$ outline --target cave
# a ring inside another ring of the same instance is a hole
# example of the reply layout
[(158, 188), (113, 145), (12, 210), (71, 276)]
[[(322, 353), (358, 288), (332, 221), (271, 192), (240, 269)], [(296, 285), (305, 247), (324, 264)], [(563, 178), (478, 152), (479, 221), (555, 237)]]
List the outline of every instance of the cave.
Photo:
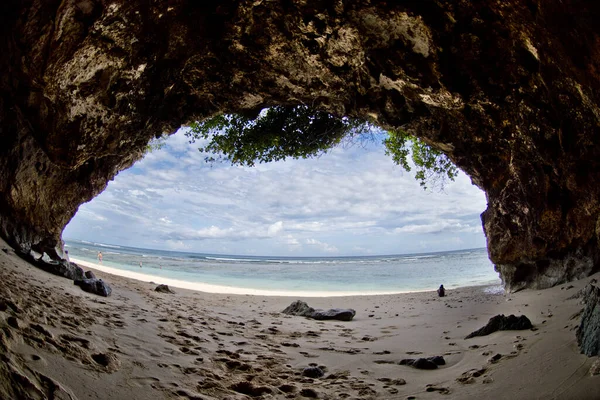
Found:
[(600, 132), (599, 84), (600, 42), (597, 22), (600, 15), (600, 4), (582, 0), (436, 1), (370, 2), (285, 1), (174, 1), (72, 0), (64, 1), (8, 0), (1, 5), (0, 51), (0, 236), (23, 254), (34, 252), (58, 259), (63, 256), (62, 230), (83, 204), (99, 194), (119, 171), (126, 169), (142, 156), (149, 141), (193, 121), (224, 113), (254, 114), (266, 106), (307, 104), (336, 115), (368, 119), (385, 129), (401, 128), (443, 152), (486, 193), (488, 206), (481, 216), (490, 258), (508, 290), (541, 289), (588, 276), (599, 270), (600, 154), (596, 141)]

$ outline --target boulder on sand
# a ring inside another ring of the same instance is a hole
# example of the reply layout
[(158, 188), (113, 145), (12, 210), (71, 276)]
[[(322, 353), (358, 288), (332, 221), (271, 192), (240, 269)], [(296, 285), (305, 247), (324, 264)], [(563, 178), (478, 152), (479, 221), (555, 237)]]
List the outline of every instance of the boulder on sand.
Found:
[(589, 283), (583, 290), (583, 301), (585, 305), (584, 309), (581, 315), (581, 321), (576, 333), (577, 341), (581, 352), (589, 357), (600, 356), (600, 288)]
[(160, 284), (155, 289), (156, 292), (172, 294), (176, 293), (170, 289), (168, 285)]
[(344, 321), (351, 321), (356, 314), (355, 310), (351, 309), (343, 309), (335, 308), (333, 309), (323, 310), (319, 309), (315, 309), (310, 317), (311, 318), (317, 320), (330, 320), (332, 319)]
[(403, 359), (397, 364), (411, 366), (418, 369), (423, 369), (427, 370), (436, 369), (441, 365), (446, 365), (445, 359), (441, 356), (433, 356), (433, 357), (413, 359)]
[(320, 378), (324, 376), (324, 371), (320, 368), (316, 366), (312, 366), (305, 368), (302, 372), (302, 376), (303, 376), (311, 378)]
[(332, 320), (351, 321), (357, 312), (352, 309), (338, 309), (338, 308), (326, 310), (312, 308), (305, 302), (297, 300), (282, 311), (284, 314), (302, 316), (318, 320)]
[(72, 262), (65, 260), (57, 261), (53, 261), (35, 260), (34, 264), (41, 269), (52, 274), (64, 277), (73, 280), (82, 279), (85, 277), (83, 269), (76, 264)]
[(471, 333), (464, 338), (467, 339), (479, 336), (486, 336), (496, 331), (509, 330), (523, 330), (532, 328), (531, 321), (526, 316), (522, 315), (518, 317), (514, 315), (510, 315), (507, 317), (501, 314), (502, 315), (497, 315), (491, 318), (486, 325), (478, 330)]
[(101, 279), (79, 279), (74, 281), (74, 284), (80, 286), (82, 290), (91, 293), (106, 297), (110, 296), (112, 290), (110, 286)]
[(35, 252), (34, 251), (26, 252), (17, 251), (16, 254), (23, 259), (41, 269), (52, 274), (73, 280), (84, 279), (85, 277), (83, 269), (75, 263), (69, 261), (65, 259), (58, 260), (45, 260), (42, 255)]
[(95, 274), (91, 271), (86, 271), (85, 274), (85, 278), (90, 279), (96, 279), (96, 278)]

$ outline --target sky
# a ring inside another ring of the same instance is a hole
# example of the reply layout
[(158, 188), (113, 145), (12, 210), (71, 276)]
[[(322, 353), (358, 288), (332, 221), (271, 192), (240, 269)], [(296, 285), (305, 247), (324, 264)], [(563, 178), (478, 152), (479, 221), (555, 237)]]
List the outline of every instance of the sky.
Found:
[(414, 171), (406, 172), (384, 154), (384, 147), (379, 141), (338, 147), (316, 158), (303, 160), (289, 160), (247, 167), (232, 166), (228, 163), (206, 163), (197, 143), (190, 144), (182, 129), (168, 138), (163, 148), (150, 153), (128, 170), (120, 172), (101, 194), (88, 203), (83, 204), (63, 232), (63, 238), (145, 248), (219, 254), (293, 256), (339, 256), (419, 253), (485, 247), (485, 239), (479, 214), (487, 208), (485, 196), (462, 171), (455, 181), (447, 184), (443, 190), (423, 190), (414, 178)]

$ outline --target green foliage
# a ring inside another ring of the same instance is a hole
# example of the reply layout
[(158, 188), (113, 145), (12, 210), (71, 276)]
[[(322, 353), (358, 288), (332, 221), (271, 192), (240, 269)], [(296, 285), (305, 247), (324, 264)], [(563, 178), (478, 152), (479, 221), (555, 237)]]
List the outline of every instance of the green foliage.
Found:
[(164, 134), (160, 136), (160, 137), (152, 139), (146, 146), (145, 153), (146, 154), (162, 149), (165, 145), (168, 135)]
[(443, 188), (448, 179), (453, 182), (458, 173), (458, 169), (446, 155), (439, 151), (429, 146), (417, 138), (412, 137), (402, 130), (388, 131), (388, 137), (383, 141), (386, 148), (386, 154), (391, 156), (394, 162), (403, 167), (407, 172), (412, 170), (407, 160), (410, 154), (414, 164), (417, 168), (415, 178), (426, 191), (428, 183), (429, 184)]
[[(348, 118), (338, 118), (326, 112), (316, 111), (304, 106), (287, 107), (283, 106), (275, 106), (263, 111), (258, 117), (253, 120), (241, 115), (233, 114), (221, 115), (190, 125), (191, 129), (187, 134), (192, 142), (196, 139), (211, 139), (205, 147), (200, 148), (200, 151), (218, 155), (218, 160), (226, 160), (234, 164), (252, 166), (257, 162), (261, 163), (282, 160), (288, 157), (295, 158), (308, 158), (321, 154), (340, 143), (342, 139), (369, 128), (368, 123)], [(215, 157), (208, 157), (206, 161), (215, 161)]]
[[(345, 141), (373, 140), (373, 132), (376, 128), (368, 122), (346, 117), (342, 118), (303, 106), (276, 106), (264, 110), (254, 119), (235, 114), (219, 115), (191, 125), (187, 134), (192, 144), (197, 138), (208, 142), (198, 150), (215, 155), (205, 158), (210, 162), (226, 160), (236, 165), (254, 166), (256, 162), (261, 163), (282, 160), (286, 158), (310, 158), (321, 154)], [(391, 156), (394, 162), (409, 172), (411, 167), (408, 161), (410, 156), (417, 169), (415, 177), (423, 188), (427, 189), (428, 184), (443, 187), (447, 180), (454, 180), (458, 172), (457, 167), (443, 154), (403, 131), (397, 130), (388, 132), (383, 142), (386, 148), (386, 154)]]

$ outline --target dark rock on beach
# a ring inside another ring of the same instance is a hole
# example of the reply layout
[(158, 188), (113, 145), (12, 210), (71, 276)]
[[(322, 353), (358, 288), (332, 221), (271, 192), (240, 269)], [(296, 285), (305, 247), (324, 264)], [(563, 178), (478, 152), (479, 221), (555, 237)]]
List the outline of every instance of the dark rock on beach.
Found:
[(84, 272), (82, 268), (75, 263), (63, 260), (56, 265), (50, 262), (48, 265), (53, 265), (53, 266), (54, 274), (63, 276), (69, 279), (75, 280), (84, 278)]
[(95, 274), (91, 271), (86, 271), (85, 274), (85, 278), (88, 279), (96, 279), (96, 278)]
[(308, 377), (311, 378), (320, 378), (324, 376), (324, 372), (321, 368), (314, 366), (310, 367), (306, 367), (302, 372), (302, 376)]
[(432, 356), (434, 357), (430, 357), (427, 359), (433, 362), (437, 365), (439, 366), (441, 365), (445, 365), (446, 363), (444, 358), (442, 357), (444, 356)]
[(413, 359), (403, 359), (397, 364), (411, 366), (418, 369), (423, 369), (428, 370), (437, 369), (441, 365), (447, 364), (442, 356), (433, 356), (433, 357)]
[(312, 314), (311, 318), (317, 320), (328, 320), (332, 319), (344, 321), (351, 321), (356, 314), (355, 310), (351, 309), (342, 309), (334, 308), (336, 309), (322, 310), (318, 309), (314, 310), (313, 314)]
[(168, 285), (160, 284), (155, 289), (156, 292), (172, 294), (176, 293), (170, 289)]
[(467, 339), (479, 336), (485, 336), (497, 331), (508, 330), (523, 330), (532, 328), (531, 321), (526, 316), (522, 315), (518, 317), (514, 315), (510, 315), (507, 317), (503, 315), (497, 315), (492, 317), (485, 326), (471, 333), (464, 338)]
[(295, 301), (289, 306), (282, 311), (284, 314), (300, 316), (308, 316), (312, 314), (315, 310), (306, 303), (302, 301), (299, 300)]
[(85, 277), (83, 269), (73, 262), (69, 262), (65, 260), (59, 261), (51, 261), (47, 262), (42, 260), (37, 260), (34, 264), (41, 269), (47, 272), (73, 280), (84, 279)]
[(84, 279), (85, 277), (83, 269), (75, 263), (63, 259), (55, 260), (44, 260), (41, 255), (34, 252), (23, 252), (19, 251), (15, 253), (26, 261), (43, 270), (52, 274), (73, 280)]
[(590, 357), (600, 355), (600, 288), (589, 283), (584, 289), (582, 299), (585, 304), (584, 310), (581, 315), (581, 321), (576, 333), (577, 340), (581, 353)]
[(80, 286), (82, 290), (91, 293), (106, 297), (111, 295), (112, 291), (111, 287), (105, 282), (101, 279), (79, 279), (74, 281), (74, 284)]
[(410, 363), (406, 364), (415, 368), (420, 369), (430, 370), (432, 369), (436, 369), (439, 367), (433, 361), (423, 358), (419, 358)]
[(315, 309), (309, 306), (304, 301), (297, 300), (282, 311), (284, 314), (302, 316), (318, 320), (332, 320), (351, 321), (357, 312), (352, 309), (328, 309), (330, 310)]

